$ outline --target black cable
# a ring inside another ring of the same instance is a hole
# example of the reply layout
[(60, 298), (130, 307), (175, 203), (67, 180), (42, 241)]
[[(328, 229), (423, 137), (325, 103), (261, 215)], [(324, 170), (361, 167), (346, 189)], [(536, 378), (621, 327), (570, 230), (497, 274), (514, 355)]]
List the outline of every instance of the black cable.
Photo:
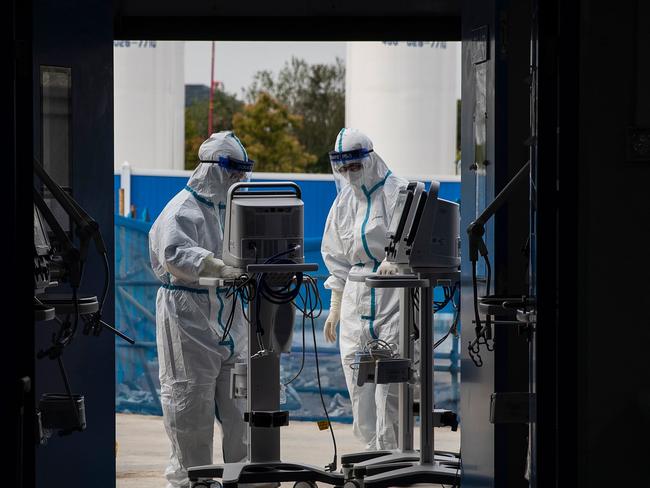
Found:
[(253, 276), (242, 275), (240, 278), (244, 280), (238, 285), (234, 282), (228, 289), (225, 296), (227, 298), (232, 298), (232, 306), (222, 333), (222, 341), (226, 339), (232, 328), (234, 322), (235, 312), (237, 301), (241, 301), (242, 312), (245, 320), (250, 324), (250, 319), (246, 313), (246, 305), (250, 304), (255, 293), (255, 281)]
[[(267, 273), (260, 273), (257, 280), (258, 289), (256, 291), (273, 303), (278, 304), (283, 304), (292, 302), (299, 294), (303, 278), (303, 274), (299, 272), (294, 274), (296, 282), (292, 290), (291, 286), (292, 282), (290, 281), (283, 287), (277, 290), (270, 286), (267, 281)], [(288, 250), (279, 253), (266, 260), (264, 264), (296, 264), (295, 261), (281, 257), (296, 251), (300, 246), (296, 246)]]
[(70, 338), (68, 345), (72, 341), (78, 327), (79, 317), (78, 291), (76, 287), (72, 287), (72, 295), (74, 307), (74, 319), (73, 326)]
[[(459, 296), (459, 301), (457, 304), (453, 299), (451, 302), (453, 310), (454, 308), (455, 317), (455, 321), (453, 325), (452, 326), (452, 333), (454, 336), (458, 336), (458, 325), (460, 322), (460, 311), (461, 307), (460, 302), (460, 298)], [(460, 288), (458, 291), (460, 292)]]
[(104, 287), (100, 304), (98, 314), (100, 318), (102, 313), (105, 301), (108, 293), (110, 281), (110, 268), (107, 253), (103, 253), (104, 263), (105, 279), (104, 283)]
[[(260, 273), (255, 280), (256, 289), (252, 295), (256, 298), (256, 330), (261, 351), (263, 348), (261, 338), (263, 331), (260, 318), (260, 311), (261, 297), (272, 303), (280, 305), (290, 303), (303, 313), (303, 357), (300, 370), (285, 386), (292, 382), (300, 375), (304, 368), (305, 343), (304, 322), (308, 317), (311, 323), (319, 394), (332, 439), (334, 454), (333, 462), (326, 467), (330, 471), (336, 471), (338, 451), (332, 424), (329, 417), (322, 390), (315, 326), (315, 321), (322, 313), (322, 302), (316, 282), (310, 275), (303, 276), (303, 272), (297, 272), (287, 284), (279, 288), (271, 286), (268, 282), (267, 273)], [(300, 247), (296, 246), (286, 251), (277, 254), (266, 260), (264, 264), (297, 264), (292, 260), (281, 257), (296, 251)], [(297, 298), (301, 300), (303, 309), (296, 302)], [(304, 295), (301, 295), (301, 290), (304, 290)]]
[(411, 296), (413, 308), (413, 329), (414, 327), (413, 339), (414, 341), (419, 339), (420, 335), (420, 331), (418, 326), (417, 319), (419, 316), (419, 298), (418, 289), (414, 288), (411, 291)]
[[(234, 321), (234, 313), (238, 297), (236, 292), (232, 291), (235, 285), (229, 287), (226, 294), (226, 298), (232, 298), (232, 305), (222, 332), (221, 341), (225, 341), (231, 328)], [(219, 292), (215, 290), (215, 294)]]
[(299, 377), (302, 372), (304, 368), (305, 362), (305, 325), (306, 317), (303, 313), (302, 322), (302, 353), (301, 364), (298, 372), (294, 375), (292, 379), (285, 383), (284, 384), (285, 387), (290, 384)]
[[(294, 306), (302, 313), (306, 314), (307, 316), (312, 315), (315, 319), (321, 316), (323, 308), (322, 303), (322, 299), (319, 294), (316, 281), (310, 276), (306, 274), (305, 279), (306, 287), (309, 292), (309, 296), (304, 296), (300, 295), (304, 309), (297, 306), (294, 300)], [(315, 301), (311, 302), (312, 290)], [(311, 303), (311, 308), (307, 309), (307, 304)]]
[[(264, 333), (261, 323), (260, 316), (261, 297), (274, 304), (281, 305), (293, 302), (299, 294), (303, 280), (303, 275), (301, 271), (294, 274), (295, 284), (292, 279), (286, 285), (278, 289), (268, 283), (268, 273), (261, 273), (257, 275), (256, 280), (256, 315), (256, 321), (255, 325), (257, 338), (261, 348), (262, 341), (261, 338)], [(267, 259), (264, 264), (297, 264), (292, 260), (281, 257), (298, 250), (301, 246), (294, 246)]]
[[(435, 342), (433, 348), (434, 350), (444, 342), (448, 338), (450, 334), (454, 333), (455, 334), (459, 318), (459, 308), (452, 299), (451, 302), (455, 311), (453, 320), (451, 325), (446, 333), (442, 338)], [(456, 286), (453, 286), (454, 293), (455, 295)], [(453, 298), (453, 294), (452, 296), (449, 298)]]
[[(268, 264), (273, 262), (277, 259), (281, 257), (296, 251), (300, 249), (301, 245), (295, 245), (295, 246), (287, 250), (278, 253), (272, 256), (266, 260), (264, 264)], [(291, 262), (295, 264), (295, 261), (291, 261)]]
[[(283, 385), (286, 386), (293, 382), (297, 378), (298, 378), (304, 369), (306, 352), (305, 335), (305, 325), (306, 317), (311, 316), (318, 318), (322, 313), (322, 300), (318, 292), (317, 285), (313, 279), (307, 275), (306, 280), (307, 285), (304, 287), (309, 295), (309, 298), (301, 294), (299, 297), (302, 303), (302, 308), (294, 302), (291, 302), (297, 310), (300, 311), (303, 317), (302, 322), (302, 355), (300, 368), (296, 375), (288, 382)], [(316, 300), (308, 311), (307, 306), (308, 302), (311, 303), (311, 289), (315, 289), (314, 294)]]
[(332, 439), (334, 453), (333, 462), (326, 467), (330, 471), (336, 471), (337, 465), (338, 450), (332, 424), (328, 413), (323, 394), (320, 373), (317, 343), (315, 331), (315, 319), (321, 316), (323, 309), (322, 304), (322, 300), (319, 293), (316, 281), (310, 276), (306, 274), (304, 284), (304, 295), (299, 295), (302, 302), (302, 308), (293, 301), (294, 307), (303, 313), (303, 362), (299, 371), (290, 382), (286, 383), (285, 386), (296, 379), (302, 372), (304, 364), (305, 346), (304, 323), (306, 318), (309, 318), (312, 326), (312, 333), (314, 345), (314, 353), (316, 364), (317, 379), (320, 399), (326, 418)]
[(52, 338), (53, 345), (49, 351), (54, 351), (52, 355), (51, 353), (49, 358), (53, 359), (58, 355), (62, 354), (63, 348), (69, 345), (72, 341), (78, 327), (79, 318), (77, 288), (73, 286), (72, 291), (72, 301), (74, 309), (74, 321), (70, 323), (70, 314), (67, 315), (65, 322), (63, 322), (55, 316), (55, 319), (60, 326), (57, 333), (53, 335), (53, 340)]
[[(238, 302), (236, 294), (232, 300), (232, 305), (223, 331), (221, 340), (224, 341), (226, 340), (229, 334), (233, 324), (237, 305)], [(243, 302), (242, 304), (242, 311), (243, 309)]]
[(455, 283), (452, 287), (443, 287), (444, 297), (445, 297), (443, 301), (439, 302), (434, 301), (434, 313), (438, 312), (444, 308), (449, 304), (453, 297), (456, 292), (457, 286)]
[(482, 333), (481, 321), (478, 308), (478, 288), (476, 272), (476, 262), (472, 261), (472, 275), (473, 297), (473, 301), (475, 320), (475, 338), (473, 341), (469, 341), (468, 346), (468, 352), (471, 359), (477, 367), (481, 367), (483, 363), (480, 354), (480, 347), (479, 343)]
[[(483, 339), (482, 343), (485, 344), (488, 351), (494, 351), (494, 345), (492, 337), (492, 329), (491, 316), (488, 314), (485, 319), (485, 325), (482, 329), (482, 335)], [(485, 295), (490, 297), (491, 281), (491, 265), (488, 258), (487, 254), (483, 254), (483, 258), (486, 266), (487, 272), (486, 290)]]
[[(333, 462), (327, 467), (331, 472), (335, 472), (337, 468), (337, 456), (338, 454), (336, 441), (332, 426), (324, 399), (322, 390), (318, 354), (314, 318), (313, 314), (310, 314), (309, 317), (311, 322), (314, 347), (314, 352), (316, 364), (317, 379), (318, 383), (319, 394), (328, 425), (331, 435), (333, 444), (334, 452)], [(316, 295), (319, 294), (314, 282), (308, 280), (308, 283), (313, 283)], [(307, 291), (307, 297), (310, 297), (310, 293)]]
[[(257, 292), (273, 304), (284, 304), (292, 302), (299, 294), (303, 279), (303, 274), (300, 272), (294, 274), (295, 282), (292, 288), (292, 280), (285, 286), (278, 289), (268, 284), (268, 273), (261, 273), (258, 277), (257, 282), (258, 288)], [(294, 261), (286, 259), (276, 259), (266, 264), (295, 264)]]
[(477, 337), (479, 336), (481, 329), (481, 321), (479, 313), (478, 304), (478, 291), (477, 274), (476, 265), (475, 261), (472, 265), (472, 275), (473, 297), (473, 301), (475, 320), (475, 332)]
[(487, 256), (485, 254), (483, 257), (486, 266), (487, 272), (486, 294), (486, 296), (490, 296), (491, 282), (491, 265), (489, 260)]
[(452, 324), (444, 336), (434, 343), (433, 350), (437, 349), (437, 348), (447, 340), (450, 335), (457, 336), (457, 327), (459, 319), (459, 314), (455, 312), (454, 318)]

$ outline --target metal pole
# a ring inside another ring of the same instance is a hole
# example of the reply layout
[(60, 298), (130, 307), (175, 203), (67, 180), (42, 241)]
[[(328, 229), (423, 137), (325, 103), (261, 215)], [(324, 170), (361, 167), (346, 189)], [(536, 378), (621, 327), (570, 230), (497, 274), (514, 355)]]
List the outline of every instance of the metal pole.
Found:
[(130, 215), (131, 203), (131, 169), (130, 165), (128, 161), (124, 161), (121, 167), (120, 187), (123, 191), (123, 203), (120, 209), (121, 212), (120, 215), (127, 217)]
[(214, 81), (214, 73), (215, 51), (215, 41), (212, 41), (211, 64), (211, 73), (209, 95), (209, 102), (208, 125), (208, 133), (207, 137), (210, 137), (212, 135), (213, 123), (212, 119), (213, 115), (213, 103)]
[[(419, 312), (420, 338), (420, 434), (420, 464), (432, 464), (434, 459), (433, 400), (433, 368), (434, 364), (433, 349), (433, 288), (434, 282), (432, 281), (429, 286), (420, 288)], [(431, 277), (420, 275), (420, 278), (429, 278)]]
[[(266, 356), (252, 358), (260, 349), (257, 338), (255, 327), (251, 326), (248, 330), (247, 412), (262, 411), (278, 411), (280, 407), (280, 352), (272, 352)], [(253, 427), (249, 422), (248, 427), (248, 461), (253, 463), (280, 462), (281, 448), (280, 427)], [(278, 319), (280, 307), (291, 307), (291, 304), (275, 305), (260, 296), (254, 298), (249, 307), (252, 324), (256, 324), (257, 316), (257, 300), (261, 300), (259, 308), (260, 316), (265, 333), (262, 337), (262, 344), (267, 350), (272, 348), (271, 341), (272, 331)]]
[[(413, 450), (413, 386), (408, 382), (399, 383), (399, 422), (398, 427), (399, 433), (398, 444), (398, 448), (404, 452)], [(413, 289), (409, 288), (402, 288), (400, 291), (400, 316), (399, 320), (400, 324), (400, 354), (402, 358), (411, 358), (414, 362), (413, 345), (411, 335), (413, 328), (413, 302), (411, 295)]]
[[(450, 363), (449, 370), (451, 377), (452, 390), (455, 396), (455, 392), (459, 391), (459, 372), (460, 368), (458, 367), (459, 359), (459, 337), (452, 335), (451, 339), (452, 341), (452, 347), (449, 356)], [(456, 407), (456, 411), (458, 411), (458, 404)], [(434, 359), (435, 357), (435, 351), (434, 353)]]

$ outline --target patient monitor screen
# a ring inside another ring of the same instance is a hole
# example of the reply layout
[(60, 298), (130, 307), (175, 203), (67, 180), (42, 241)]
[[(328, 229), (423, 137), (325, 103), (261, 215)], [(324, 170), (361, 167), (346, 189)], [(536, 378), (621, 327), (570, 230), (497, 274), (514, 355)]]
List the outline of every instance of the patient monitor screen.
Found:
[(388, 231), (388, 235), (395, 240), (400, 240), (408, 214), (410, 203), (412, 200), (412, 193), (407, 191), (400, 191), (392, 216)]

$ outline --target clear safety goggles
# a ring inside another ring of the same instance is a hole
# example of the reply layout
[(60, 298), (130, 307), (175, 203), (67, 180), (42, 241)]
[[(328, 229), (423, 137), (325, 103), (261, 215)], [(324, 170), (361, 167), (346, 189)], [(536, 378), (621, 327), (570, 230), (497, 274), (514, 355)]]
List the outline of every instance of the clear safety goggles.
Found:
[(329, 152), (330, 162), (334, 168), (340, 171), (346, 166), (356, 164), (361, 164), (361, 161), (369, 155), (374, 150), (370, 149), (354, 149), (356, 150), (344, 151), (343, 152), (333, 151)]
[(201, 160), (200, 163), (216, 164), (225, 169), (234, 172), (251, 172), (253, 168), (254, 164), (254, 160), (241, 160), (228, 156), (219, 156), (217, 161), (207, 161)]

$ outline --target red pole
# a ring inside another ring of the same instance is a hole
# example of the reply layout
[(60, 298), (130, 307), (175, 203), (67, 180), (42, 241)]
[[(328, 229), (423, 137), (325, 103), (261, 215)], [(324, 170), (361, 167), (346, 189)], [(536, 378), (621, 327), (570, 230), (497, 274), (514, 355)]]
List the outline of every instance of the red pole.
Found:
[(213, 105), (214, 78), (214, 65), (215, 47), (215, 43), (216, 42), (212, 41), (211, 67), (211, 74), (209, 96), (209, 102), (208, 125), (208, 137), (212, 136), (212, 127)]

